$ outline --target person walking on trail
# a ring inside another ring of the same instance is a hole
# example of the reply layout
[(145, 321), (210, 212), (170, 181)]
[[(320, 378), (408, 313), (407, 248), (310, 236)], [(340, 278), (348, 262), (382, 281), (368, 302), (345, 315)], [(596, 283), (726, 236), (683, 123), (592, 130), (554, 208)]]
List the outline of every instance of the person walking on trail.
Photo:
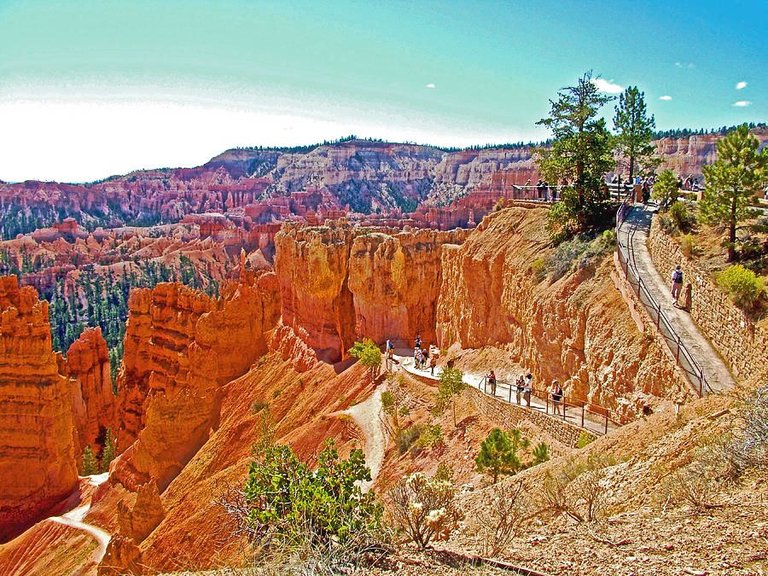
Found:
[(523, 393), (523, 397), (526, 403), (526, 407), (530, 407), (530, 403), (532, 391), (533, 390), (532, 386), (532, 382), (533, 378), (532, 374), (528, 373), (525, 377)]
[(681, 269), (681, 265), (678, 264), (672, 274), (672, 282), (671, 293), (673, 300), (673, 304), (677, 306), (683, 283), (683, 273)]
[(487, 376), (487, 380), (491, 390), (491, 395), (495, 397), (496, 395), (496, 378), (494, 370), (491, 370)]
[(519, 374), (516, 380), (516, 401), (518, 405), (520, 405), (525, 386), (524, 376), (521, 374)]
[(438, 354), (434, 353), (430, 356), (430, 372), (433, 377), (434, 375), (434, 371), (437, 364), (437, 355)]
[(552, 381), (550, 392), (553, 405), (554, 414), (561, 414), (561, 405), (563, 397), (563, 391), (557, 379)]
[(422, 342), (422, 340), (420, 334), (417, 334), (416, 338), (415, 339), (415, 343), (414, 347), (417, 348), (421, 348)]

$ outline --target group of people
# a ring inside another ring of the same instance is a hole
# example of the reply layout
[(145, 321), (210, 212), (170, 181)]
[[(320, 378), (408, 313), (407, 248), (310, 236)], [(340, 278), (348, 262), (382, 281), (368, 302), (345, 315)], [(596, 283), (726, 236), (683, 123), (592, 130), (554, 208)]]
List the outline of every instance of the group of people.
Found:
[[(440, 352), (439, 348), (431, 344), (425, 348), (419, 333), (414, 340), (414, 350), (413, 355), (415, 368), (425, 370), (429, 367), (431, 375), (434, 375), (434, 371), (436, 367)], [(385, 346), (386, 352), (387, 367), (390, 368), (392, 364), (397, 362), (394, 357), (394, 345), (392, 341), (388, 339)]]
[[(514, 385), (516, 392), (516, 403), (521, 406), (523, 401), (528, 408), (531, 404), (531, 397), (533, 390), (533, 378), (532, 374), (528, 373), (526, 375), (520, 374), (515, 378)], [(558, 380), (554, 378), (548, 392), (553, 405), (554, 414), (562, 414), (562, 407), (564, 403), (564, 391)], [(496, 396), (497, 380), (494, 369), (486, 375), (486, 380), (492, 396)]]

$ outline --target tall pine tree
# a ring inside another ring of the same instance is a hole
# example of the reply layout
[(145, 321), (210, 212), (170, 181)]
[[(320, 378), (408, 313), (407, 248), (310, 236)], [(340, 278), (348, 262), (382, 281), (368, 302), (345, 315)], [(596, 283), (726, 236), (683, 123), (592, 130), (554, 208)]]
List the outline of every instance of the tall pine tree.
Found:
[(606, 205), (610, 199), (603, 180), (604, 174), (614, 167), (612, 152), (613, 141), (603, 118), (598, 117), (601, 107), (614, 98), (599, 91), (593, 80), (591, 72), (586, 72), (575, 85), (559, 90), (557, 101), (550, 100), (550, 116), (537, 122), (553, 131), (552, 147), (539, 149), (537, 155), (539, 170), (549, 182), (556, 184), (566, 180), (572, 188), (562, 195), (563, 202), (550, 215), (551, 230), (557, 234), (563, 233), (567, 235), (601, 225), (606, 212)]
[(755, 217), (759, 213), (750, 207), (750, 201), (762, 192), (768, 181), (768, 149), (759, 150), (759, 140), (749, 132), (748, 124), (743, 124), (717, 142), (717, 160), (703, 169), (706, 185), (700, 208), (702, 216), (707, 223), (726, 226), (728, 233), (728, 262), (734, 261), (736, 257), (736, 232), (739, 222)]
[(653, 115), (648, 116), (644, 99), (644, 93), (639, 91), (636, 86), (629, 86), (619, 97), (619, 101), (615, 109), (614, 126), (617, 132), (616, 141), (616, 147), (618, 151), (628, 162), (629, 182), (632, 183), (636, 167), (652, 167), (655, 163), (655, 149), (651, 142), (655, 128), (655, 120)]

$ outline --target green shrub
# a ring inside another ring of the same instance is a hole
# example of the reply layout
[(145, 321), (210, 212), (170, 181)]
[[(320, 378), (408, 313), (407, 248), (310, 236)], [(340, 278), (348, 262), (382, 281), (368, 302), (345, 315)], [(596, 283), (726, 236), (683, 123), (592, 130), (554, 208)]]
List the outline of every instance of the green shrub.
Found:
[(428, 425), (422, 429), (419, 436), (415, 442), (414, 447), (419, 451), (429, 449), (435, 446), (437, 446), (443, 443), (443, 435), (442, 428), (438, 423), (433, 425)]
[(670, 204), (675, 205), (677, 197), (679, 193), (677, 178), (672, 170), (667, 169), (661, 172), (653, 186), (652, 193), (652, 197), (659, 201), (661, 208), (669, 206)]
[(108, 472), (110, 463), (113, 461), (116, 455), (116, 445), (114, 437), (111, 430), (107, 429), (100, 464), (100, 472)]
[(540, 257), (531, 262), (531, 271), (533, 275), (538, 282), (542, 281), (546, 277), (547, 271), (547, 262), (544, 258)]
[(748, 311), (753, 310), (762, 296), (764, 291), (764, 283), (762, 278), (757, 276), (754, 272), (741, 265), (730, 265), (717, 276), (717, 283), (729, 296), (736, 305), (741, 308)]
[(680, 239), (680, 247), (682, 252), (685, 256), (689, 258), (693, 255), (694, 251), (694, 243), (693, 238), (691, 234), (684, 234)]
[(98, 472), (98, 463), (96, 458), (90, 446), (86, 446), (83, 453), (82, 460), (82, 475), (87, 476), (95, 474)]
[(243, 492), (246, 509), (246, 522), (251, 536), (264, 546), (284, 545), (293, 546), (300, 542), (309, 543), (314, 546), (329, 547), (346, 543), (352, 539), (359, 540), (361, 534), (375, 534), (381, 526), (382, 509), (372, 492), (362, 493), (358, 482), (371, 480), (370, 470), (366, 466), (362, 451), (358, 449), (352, 451), (347, 461), (340, 459), (332, 441), (328, 441), (318, 457), (318, 466), (314, 471), (298, 459), (289, 446), (279, 445), (266, 446), (260, 459), (251, 463)]
[(358, 359), (368, 370), (372, 380), (376, 377), (380, 369), (382, 361), (382, 354), (378, 346), (370, 339), (367, 338), (361, 341), (356, 341), (349, 351), (350, 356)]
[(254, 401), (251, 406), (251, 411), (253, 414), (257, 414), (269, 406), (269, 404), (261, 401)]
[(420, 436), (422, 432), (422, 427), (419, 425), (413, 425), (398, 432), (396, 436), (396, 443), (399, 453), (402, 454), (409, 450), (414, 443)]
[(669, 208), (669, 214), (673, 223), (679, 231), (686, 233), (690, 232), (696, 224), (696, 218), (686, 203), (682, 202), (676, 202)]
[(581, 430), (579, 436), (577, 440), (576, 448), (580, 449), (585, 447), (591, 443), (595, 438), (584, 430)]

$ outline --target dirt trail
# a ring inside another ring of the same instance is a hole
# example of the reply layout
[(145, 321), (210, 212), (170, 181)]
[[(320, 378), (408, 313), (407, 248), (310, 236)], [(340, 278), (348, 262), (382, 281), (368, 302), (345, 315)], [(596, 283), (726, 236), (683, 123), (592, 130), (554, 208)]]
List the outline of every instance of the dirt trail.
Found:
[(342, 412), (351, 416), (357, 425), (362, 430), (365, 440), (364, 452), (366, 463), (369, 467), (371, 472), (371, 481), (361, 483), (362, 492), (367, 492), (375, 481), (381, 469), (387, 444), (387, 432), (384, 424), (381, 397), (384, 387), (380, 386), (364, 401)]
[[(91, 506), (90, 501), (88, 503), (78, 507), (60, 516), (49, 517), (47, 520), (65, 525), (88, 532), (98, 541), (99, 546), (94, 554), (94, 559), (97, 564), (101, 561), (106, 552), (107, 546), (112, 536), (102, 529), (84, 522), (83, 520), (89, 511)], [(97, 486), (105, 482), (108, 477), (108, 473), (97, 475), (89, 476), (89, 483), (93, 486)]]

